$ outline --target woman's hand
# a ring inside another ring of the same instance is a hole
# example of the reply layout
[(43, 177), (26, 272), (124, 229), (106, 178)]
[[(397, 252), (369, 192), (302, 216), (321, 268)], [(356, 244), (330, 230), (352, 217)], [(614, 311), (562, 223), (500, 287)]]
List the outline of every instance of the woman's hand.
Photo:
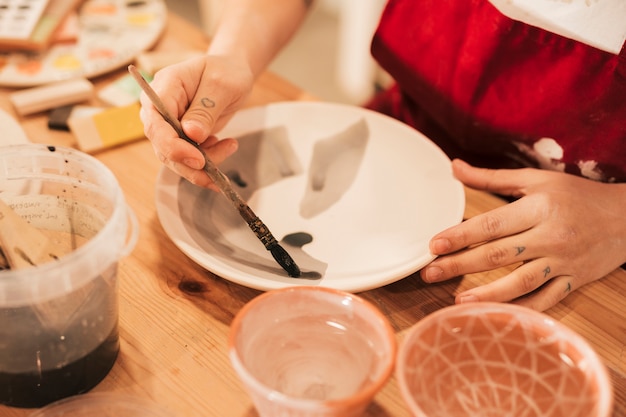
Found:
[(520, 198), (510, 204), (477, 216), (434, 236), (430, 243), (430, 251), (439, 257), (421, 271), (421, 278), (427, 282), (437, 282), (465, 274), (495, 269), (503, 266), (521, 263), (513, 272), (491, 283), (465, 291), (456, 296), (456, 303), (479, 301), (515, 302), (541, 311), (552, 307), (573, 291), (606, 275), (626, 261), (626, 218), (623, 213), (626, 202), (626, 184), (606, 184), (563, 173), (535, 169), (493, 170), (476, 168), (456, 159), (453, 164), (454, 175), (462, 182), (472, 188)]
[[(207, 155), (214, 163), (219, 164), (237, 150), (237, 142), (233, 139), (219, 140), (214, 136), (243, 104), (252, 88), (254, 77), (244, 61), (233, 57), (209, 55), (195, 58), (164, 68), (155, 75), (151, 85), (172, 115), (180, 119), (184, 132), (202, 148)], [(160, 161), (177, 173), (197, 185), (210, 188), (214, 186), (202, 169), (204, 165), (204, 159), (200, 152), (190, 144), (179, 138), (173, 129), (162, 117), (154, 107), (146, 95), (142, 93), (141, 100), (142, 108), (140, 114), (144, 127), (145, 134), (151, 142)]]
[[(219, 164), (238, 149), (234, 139), (217, 140), (215, 135), (244, 103), (250, 92), (256, 78), (262, 73), (273, 58), (289, 40), (304, 19), (312, 2), (299, 0), (229, 0), (224, 6), (209, 46), (207, 55), (164, 68), (156, 74), (151, 86), (164, 103), (170, 113), (181, 120), (182, 128), (186, 135), (198, 144), (215, 164)], [(140, 114), (144, 127), (144, 131), (160, 160), (167, 166), (196, 185), (216, 189), (203, 171), (204, 158), (194, 146), (178, 138), (173, 129), (163, 120), (146, 95), (141, 94), (142, 109)]]

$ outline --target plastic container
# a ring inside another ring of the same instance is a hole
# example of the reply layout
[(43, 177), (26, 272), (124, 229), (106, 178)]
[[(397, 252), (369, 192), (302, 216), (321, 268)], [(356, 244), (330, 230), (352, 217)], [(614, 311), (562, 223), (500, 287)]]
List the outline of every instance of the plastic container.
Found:
[(34, 226), (71, 239), (70, 245), (80, 238), (85, 243), (58, 259), (32, 268), (0, 271), (0, 391), (0, 404), (19, 407), (38, 407), (63, 398), (88, 391), (106, 376), (114, 363), (119, 351), (117, 283), (117, 271), (120, 258), (130, 253), (137, 240), (137, 220), (126, 204), (121, 188), (111, 171), (95, 158), (73, 149), (32, 144), (6, 146), (0, 149), (0, 198)]
[(158, 405), (147, 400), (129, 396), (110, 393), (89, 393), (64, 399), (49, 405), (34, 412), (28, 417), (144, 417), (173, 417), (170, 413)]

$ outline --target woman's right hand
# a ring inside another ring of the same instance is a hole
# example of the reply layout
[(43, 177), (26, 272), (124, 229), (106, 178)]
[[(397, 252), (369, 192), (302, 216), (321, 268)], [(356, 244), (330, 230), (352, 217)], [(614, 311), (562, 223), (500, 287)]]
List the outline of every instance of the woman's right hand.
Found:
[[(184, 132), (199, 145), (210, 159), (218, 165), (237, 150), (237, 141), (230, 138), (218, 140), (216, 134), (243, 104), (251, 91), (254, 79), (252, 72), (244, 60), (237, 57), (208, 55), (194, 58), (164, 68), (156, 73), (151, 85), (171, 114), (180, 120)], [(146, 94), (142, 92), (140, 117), (144, 125), (145, 135), (151, 142), (155, 152), (161, 162), (174, 171), (194, 184), (208, 188), (215, 188), (212, 182), (202, 170), (204, 163), (204, 158), (194, 146), (179, 138), (175, 131), (163, 118), (152, 104)]]
[[(151, 85), (171, 114), (180, 119), (184, 133), (199, 145), (210, 159), (217, 165), (237, 150), (237, 142), (233, 139), (218, 140), (216, 135), (236, 111), (240, 109), (251, 91), (255, 79), (264, 71), (271, 60), (287, 42), (302, 22), (312, 2), (299, 0), (230, 0), (225, 3), (206, 56), (194, 58), (165, 68), (156, 73)], [(203, 171), (204, 158), (194, 146), (179, 138), (173, 129), (161, 116), (144, 92), (140, 97), (142, 108), (140, 114), (145, 134), (151, 142), (158, 157), (169, 168), (196, 185), (216, 189), (212, 182)]]

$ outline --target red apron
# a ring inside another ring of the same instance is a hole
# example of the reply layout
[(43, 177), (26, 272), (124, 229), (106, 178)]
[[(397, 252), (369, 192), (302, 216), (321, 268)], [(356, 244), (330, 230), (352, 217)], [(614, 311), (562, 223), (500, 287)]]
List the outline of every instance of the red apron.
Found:
[(626, 43), (618, 56), (506, 17), (486, 0), (389, 0), (372, 43), (372, 55), (397, 83), (392, 88), (376, 96), (367, 106), (401, 120), (426, 134), (451, 157), (460, 157), (474, 164), (490, 167), (542, 166), (605, 181), (626, 182)]

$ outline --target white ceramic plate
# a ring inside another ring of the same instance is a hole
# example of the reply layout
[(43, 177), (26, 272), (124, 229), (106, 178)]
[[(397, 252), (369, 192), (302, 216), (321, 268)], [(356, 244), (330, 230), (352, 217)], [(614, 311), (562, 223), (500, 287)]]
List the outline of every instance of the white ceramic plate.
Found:
[(164, 167), (157, 181), (156, 205), (159, 218), (166, 232), (178, 248), (201, 266), (226, 279), (248, 287), (265, 290), (294, 285), (320, 285), (353, 292), (359, 292), (388, 284), (414, 273), (433, 259), (428, 249), (429, 239), (436, 233), (461, 221), (464, 210), (464, 194), (462, 185), (452, 177), (450, 161), (441, 150), (419, 132), (391, 118), (358, 107), (316, 102), (285, 102), (240, 111), (220, 134), (221, 137), (237, 137), (240, 143), (240, 150), (220, 167), (233, 181), (237, 190), (303, 271), (303, 278), (290, 278), (266, 250), (226, 198), (219, 194), (192, 185)]
[(165, 27), (167, 12), (164, 0), (140, 0), (136, 1), (114, 0), (86, 0), (79, 10), (79, 27), (78, 40), (74, 43), (62, 43), (54, 44), (41, 53), (15, 52), (0, 53), (0, 85), (18, 87), (32, 86), (79, 77), (92, 78), (119, 68), (131, 62), (137, 55), (153, 46)]

